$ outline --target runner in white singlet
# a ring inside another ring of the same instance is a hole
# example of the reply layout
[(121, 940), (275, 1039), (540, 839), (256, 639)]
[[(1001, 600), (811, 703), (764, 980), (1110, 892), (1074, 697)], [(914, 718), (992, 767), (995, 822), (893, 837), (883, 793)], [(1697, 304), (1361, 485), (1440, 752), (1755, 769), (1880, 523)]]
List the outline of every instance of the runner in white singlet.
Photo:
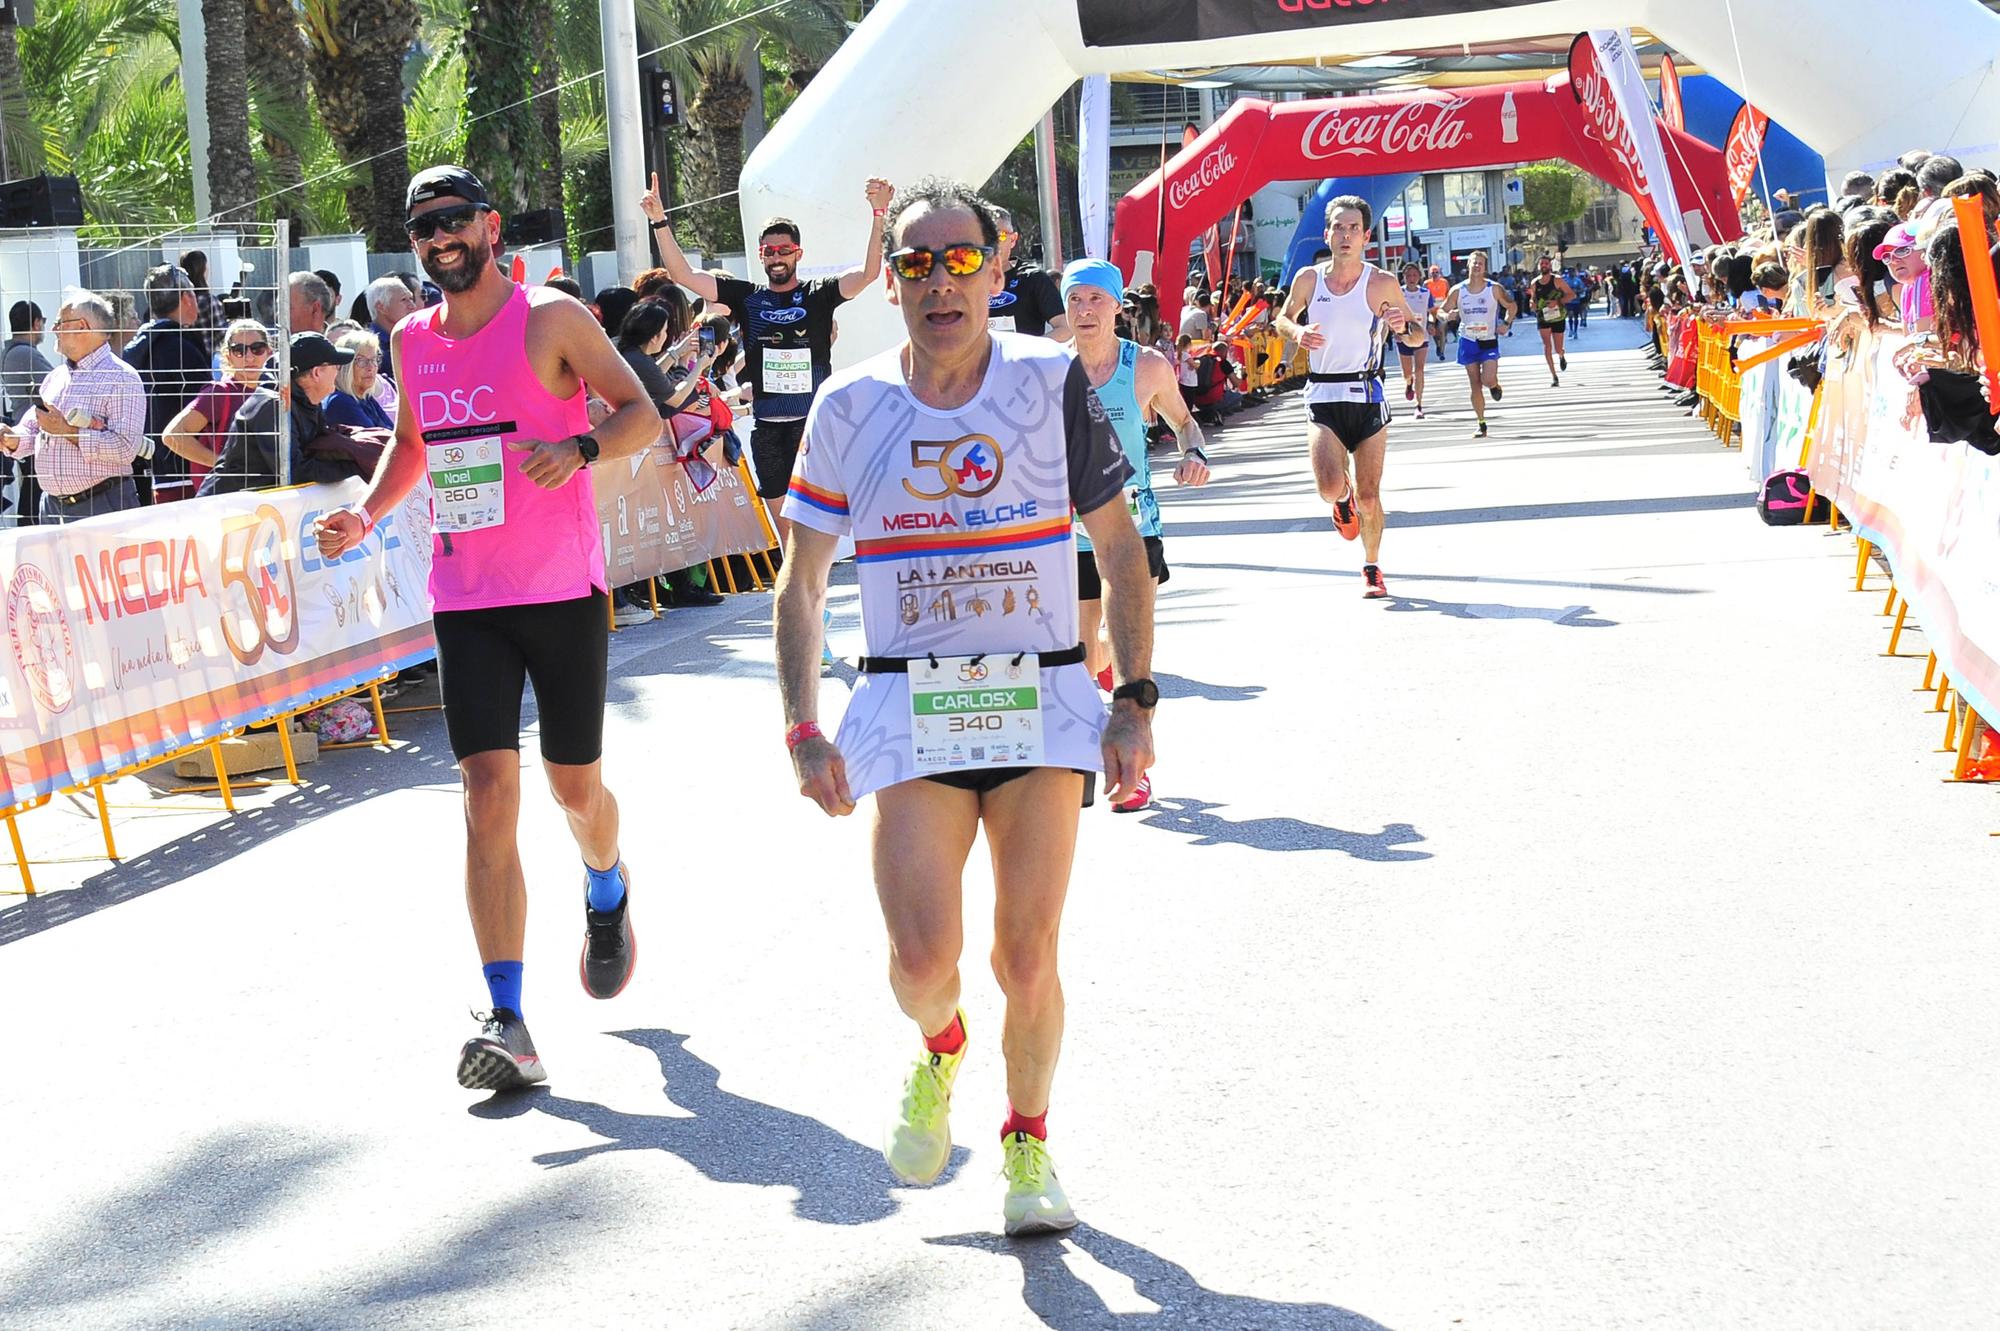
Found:
[(1474, 252), (1468, 262), (1468, 280), (1452, 288), (1445, 301), (1442, 313), (1460, 318), (1460, 333), (1456, 359), (1467, 371), (1472, 402), (1477, 418), (1475, 437), (1487, 437), (1488, 430), (1485, 412), (1485, 393), (1490, 392), (1496, 403), (1503, 397), (1498, 378), (1500, 354), (1498, 339), (1502, 332), (1510, 330), (1517, 308), (1512, 297), (1498, 284), (1487, 280), (1488, 259), (1484, 252)]
[(1334, 527), (1344, 539), (1363, 538), (1363, 596), (1372, 600), (1388, 596), (1378, 560), (1386, 516), (1379, 496), (1390, 416), (1382, 381), (1385, 330), (1399, 334), (1419, 322), (1394, 277), (1364, 261), (1373, 209), (1359, 196), (1340, 196), (1329, 204), (1327, 238), (1331, 259), (1296, 273), (1287, 302), (1273, 326), (1309, 352), (1310, 370), (1304, 396), (1309, 412), (1309, 450), (1319, 494), (1332, 506)]
[[(1077, 1223), (1049, 1161), (1046, 1120), (1065, 1011), (1056, 967), (1059, 925), (1088, 777), (1101, 766), (1111, 800), (1128, 797), (1151, 765), (1153, 581), (1124, 497), (1132, 472), (1080, 362), (1053, 340), (988, 331), (989, 299), (1002, 288), (997, 221), (965, 185), (926, 179), (897, 197), (890, 209), (888, 299), (901, 309), (908, 341), (827, 381), (810, 411), (785, 513), (797, 524), (777, 590), (777, 662), (798, 788), (832, 816), (853, 812), (857, 796), (874, 791), (873, 873), (890, 943), (890, 985), (924, 1041), (884, 1149), (890, 1170), (907, 1184), (935, 1182), (951, 1156), (950, 1093), (968, 1044), (960, 997), (964, 865), (982, 826), (995, 869), (993, 969), (1008, 1002), (1001, 1040), (1010, 1110), (1002, 1130), (1008, 1234), (1065, 1230)], [(817, 644), (828, 574), (842, 535), (854, 536), (867, 650), (835, 744), (819, 732)], [(1108, 719), (1079, 645), (1073, 512), (1094, 543), (1118, 683)]]

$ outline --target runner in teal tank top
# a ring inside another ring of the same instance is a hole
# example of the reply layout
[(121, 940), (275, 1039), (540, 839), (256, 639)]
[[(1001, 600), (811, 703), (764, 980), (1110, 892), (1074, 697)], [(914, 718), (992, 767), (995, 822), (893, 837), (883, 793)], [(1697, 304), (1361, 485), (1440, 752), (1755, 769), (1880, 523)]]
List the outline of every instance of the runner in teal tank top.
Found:
[[(1180, 393), (1177, 371), (1163, 354), (1116, 336), (1115, 324), (1124, 296), (1121, 272), (1109, 262), (1089, 259), (1072, 262), (1064, 271), (1062, 289), (1076, 352), (1113, 427), (1134, 474), (1126, 489), (1126, 505), (1145, 544), (1150, 569), (1157, 585), (1167, 580), (1159, 505), (1153, 489), (1145, 439), (1151, 417), (1162, 414), (1173, 429), (1183, 456), (1173, 475), (1180, 485), (1202, 485), (1210, 477), (1200, 429)], [(1110, 657), (1098, 634), (1102, 623), (1101, 580), (1091, 545), (1078, 529), (1078, 581), (1081, 637), (1086, 649), (1086, 662), (1105, 690), (1111, 689)], [(1151, 803), (1151, 782), (1143, 778), (1129, 799), (1112, 804), (1117, 812), (1137, 811)]]

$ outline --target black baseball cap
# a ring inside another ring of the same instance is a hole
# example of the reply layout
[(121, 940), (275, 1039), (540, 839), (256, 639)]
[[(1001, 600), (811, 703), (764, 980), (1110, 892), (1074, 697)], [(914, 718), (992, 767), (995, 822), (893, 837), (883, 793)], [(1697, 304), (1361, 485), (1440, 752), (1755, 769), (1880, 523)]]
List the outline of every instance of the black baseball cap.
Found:
[(492, 206), (488, 195), (481, 181), (467, 169), (453, 165), (439, 165), (424, 170), (411, 178), (406, 193), (406, 213), (423, 203), (442, 198), (456, 198), (488, 208)]
[(345, 366), (353, 361), (356, 353), (338, 348), (322, 334), (314, 332), (300, 332), (293, 336), (289, 344), (289, 355), (292, 376), (296, 376), (325, 365)]

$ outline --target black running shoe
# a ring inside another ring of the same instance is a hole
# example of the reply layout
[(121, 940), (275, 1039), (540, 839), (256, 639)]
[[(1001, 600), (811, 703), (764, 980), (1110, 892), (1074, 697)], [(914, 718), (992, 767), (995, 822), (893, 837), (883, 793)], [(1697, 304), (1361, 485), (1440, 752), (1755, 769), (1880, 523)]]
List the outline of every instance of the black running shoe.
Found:
[(1562, 372), (1566, 372), (1568, 367), (1566, 355), (1559, 355), (1559, 367)]
[(1490, 386), (1488, 390), (1493, 400), (1497, 402), (1502, 400), (1503, 393), (1501, 385), (1497, 383)]
[(545, 1081), (546, 1073), (523, 1020), (510, 1009), (497, 1009), (481, 1016), (481, 1034), (466, 1042), (462, 1049), (457, 1070), (457, 1081), (465, 1089), (499, 1091), (517, 1089)]
[(629, 877), (621, 864), (620, 872), (626, 881), (627, 891), (614, 911), (602, 912), (590, 908), (586, 895), (586, 938), (581, 956), (579, 973), (584, 990), (593, 998), (608, 999), (618, 996), (629, 982), (636, 966), (636, 943), (629, 919)]
[(1482, 419), (1477, 422), (1477, 427), (1474, 438), (1483, 438), (1488, 437), (1488, 425), (1486, 421)]
[(1560, 381), (1558, 377), (1552, 375), (1552, 381), (1551, 385), (1553, 389), (1560, 386)]

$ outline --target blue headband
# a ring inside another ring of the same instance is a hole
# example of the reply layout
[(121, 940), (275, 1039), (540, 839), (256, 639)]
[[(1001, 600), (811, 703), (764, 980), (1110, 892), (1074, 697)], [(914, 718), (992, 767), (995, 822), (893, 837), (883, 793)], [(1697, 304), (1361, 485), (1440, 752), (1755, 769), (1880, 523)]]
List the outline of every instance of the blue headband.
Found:
[(1066, 300), (1072, 288), (1081, 285), (1093, 286), (1108, 292), (1114, 300), (1122, 303), (1125, 294), (1122, 275), (1116, 264), (1100, 259), (1080, 259), (1071, 262), (1064, 268), (1061, 284), (1061, 293)]

